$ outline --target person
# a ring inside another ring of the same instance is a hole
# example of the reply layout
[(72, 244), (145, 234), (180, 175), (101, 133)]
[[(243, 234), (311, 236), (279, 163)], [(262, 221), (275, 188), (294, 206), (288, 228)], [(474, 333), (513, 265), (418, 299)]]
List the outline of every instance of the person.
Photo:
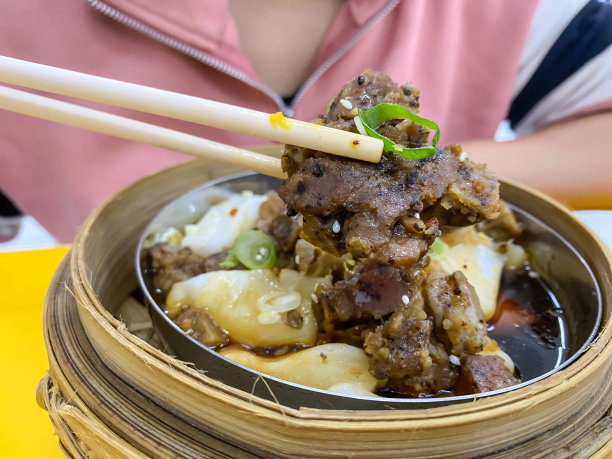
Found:
[[(502, 176), (529, 184), (569, 203), (584, 202), (599, 206), (612, 204), (607, 164), (612, 132), (612, 73), (609, 40), (611, 2), (599, 0), (572, 0), (559, 9), (554, 0), (516, 0), (508, 3), (495, 0), (271, 0), (183, 0), (178, 7), (162, 1), (112, 0), (55, 0), (52, 8), (42, 0), (23, 2), (1, 1), (3, 14), (0, 20), (0, 54), (22, 59), (225, 102), (271, 113), (282, 110), (286, 115), (307, 121), (316, 118), (341, 86), (367, 68), (384, 71), (399, 83), (411, 81), (421, 90), (421, 114), (438, 122), (442, 132), (441, 143), (460, 142), (473, 160), (487, 163)], [(107, 197), (140, 177), (188, 158), (180, 154), (0, 110), (0, 187), (23, 211), (34, 217), (59, 240), (70, 242), (87, 215)], [(85, 105), (238, 146), (255, 145), (265, 142), (256, 138), (91, 103)], [(494, 134), (513, 107), (513, 125), (522, 137), (506, 142), (494, 142)], [(594, 56), (578, 51), (569, 69), (559, 70), (559, 64), (586, 31), (588, 49), (598, 50)], [(550, 75), (564, 74), (558, 84), (551, 84)], [(543, 76), (536, 77), (540, 68), (551, 60)]]

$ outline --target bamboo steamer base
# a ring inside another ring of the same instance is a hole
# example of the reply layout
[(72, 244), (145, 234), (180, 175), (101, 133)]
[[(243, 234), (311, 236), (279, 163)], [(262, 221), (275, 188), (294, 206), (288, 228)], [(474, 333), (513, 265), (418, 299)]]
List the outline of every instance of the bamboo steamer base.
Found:
[(612, 453), (612, 325), (610, 319), (610, 255), (598, 240), (604, 258), (599, 262), (607, 283), (605, 294), (608, 302), (601, 331), (591, 347), (572, 365), (546, 379), (512, 392), (458, 405), (426, 409), (371, 411), (342, 411), (287, 408), (210, 379), (205, 374), (159, 350), (128, 331), (125, 324), (113, 316), (137, 286), (132, 259), (138, 238), (148, 221), (165, 204), (187, 190), (207, 180), (236, 170), (199, 160), (173, 167), (139, 181), (110, 199), (89, 217), (70, 252), (54, 276), (45, 304), (44, 327), (50, 370), (38, 387), (38, 401), (47, 409), (65, 452), (73, 457), (257, 457), (477, 457), (491, 455), (498, 457), (609, 457)]

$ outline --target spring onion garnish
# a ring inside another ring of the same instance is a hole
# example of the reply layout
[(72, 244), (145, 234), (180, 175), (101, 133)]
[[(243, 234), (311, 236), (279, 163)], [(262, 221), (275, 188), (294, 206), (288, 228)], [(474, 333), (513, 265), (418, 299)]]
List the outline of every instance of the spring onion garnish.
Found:
[(436, 238), (430, 247), (428, 254), (432, 259), (437, 260), (443, 259), (449, 249), (449, 246), (439, 238)]
[(275, 245), (273, 239), (265, 233), (258, 230), (248, 230), (237, 237), (231, 250), (226, 258), (220, 265), (223, 268), (234, 268), (239, 262), (250, 269), (270, 269), (275, 266), (276, 260), (276, 256)]
[[(440, 133), (438, 125), (433, 121), (420, 117), (404, 107), (397, 104), (379, 104), (368, 110), (363, 111), (359, 109), (358, 116), (353, 119), (360, 134), (365, 135), (383, 140), (385, 150), (396, 153), (408, 159), (420, 159), (434, 156)], [(429, 129), (436, 130), (430, 146), (410, 148), (395, 143), (388, 138), (377, 133), (376, 129), (382, 125), (383, 123), (393, 119), (407, 119), (424, 127)]]

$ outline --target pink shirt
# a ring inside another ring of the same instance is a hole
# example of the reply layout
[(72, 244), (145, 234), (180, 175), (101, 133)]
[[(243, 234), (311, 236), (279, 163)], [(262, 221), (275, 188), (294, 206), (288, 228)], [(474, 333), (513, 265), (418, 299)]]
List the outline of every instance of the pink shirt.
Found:
[[(341, 86), (366, 68), (385, 71), (397, 82), (413, 81), (421, 92), (421, 115), (439, 122), (443, 143), (472, 138), (491, 138), (507, 112), (518, 64), (537, 4), (536, 0), (500, 1), (496, 0), (347, 0), (334, 20), (321, 46), (313, 74), (296, 97), (294, 118), (308, 120), (315, 118)], [(225, 102), (272, 113), (279, 110), (278, 97), (259, 80), (240, 48), (237, 30), (223, 0), (182, 0), (178, 9), (161, 0), (114, 0), (96, 1), (56, 0), (51, 4), (43, 0), (20, 2), (3, 0), (0, 22), (0, 54)], [(0, 110), (0, 188), (62, 241), (70, 241), (93, 208), (113, 193), (146, 174), (188, 158), (181, 154), (122, 140)], [(91, 104), (88, 105), (234, 145), (259, 145), (263, 140), (172, 120)]]

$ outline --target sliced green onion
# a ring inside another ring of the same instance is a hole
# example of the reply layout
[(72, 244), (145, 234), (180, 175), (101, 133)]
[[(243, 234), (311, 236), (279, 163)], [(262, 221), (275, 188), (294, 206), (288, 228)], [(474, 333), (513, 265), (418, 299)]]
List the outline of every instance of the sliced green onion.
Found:
[(439, 260), (443, 258), (449, 250), (449, 246), (439, 238), (436, 238), (430, 247), (428, 254), (431, 258), (435, 260)]
[[(355, 124), (360, 134), (376, 138), (382, 140), (384, 145), (385, 150), (396, 153), (408, 159), (420, 159), (433, 156), (436, 152), (436, 146), (439, 140), (440, 132), (438, 125), (433, 121), (420, 117), (401, 105), (395, 104), (379, 104), (368, 110), (358, 112), (358, 116), (354, 118)], [(376, 129), (380, 127), (383, 123), (393, 119), (407, 119), (424, 127), (429, 129), (436, 130), (430, 146), (410, 148), (395, 143), (388, 138), (377, 133)]]
[(235, 254), (233, 250), (231, 250), (223, 262), (219, 263), (220, 268), (226, 268), (230, 269), (235, 267), (238, 265), (239, 261)]
[(250, 269), (270, 269), (275, 266), (276, 260), (276, 254), (274, 241), (270, 236), (263, 232), (258, 230), (249, 230), (239, 235), (226, 259), (219, 265), (224, 268), (234, 268), (239, 262)]

